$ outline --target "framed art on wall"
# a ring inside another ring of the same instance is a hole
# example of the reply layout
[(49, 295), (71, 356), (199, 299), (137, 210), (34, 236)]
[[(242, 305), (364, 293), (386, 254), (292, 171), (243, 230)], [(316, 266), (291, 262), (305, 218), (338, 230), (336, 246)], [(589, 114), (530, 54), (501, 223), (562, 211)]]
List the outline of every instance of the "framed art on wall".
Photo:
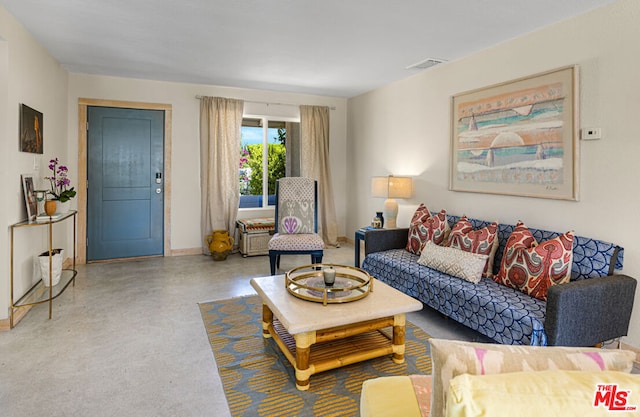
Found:
[(37, 214), (37, 203), (33, 179), (31, 175), (27, 174), (25, 175), (21, 175), (22, 185), (26, 207), (27, 214), (27, 218), (29, 221), (34, 220)]
[(21, 104), (20, 113), (20, 125), (19, 148), (21, 152), (26, 152), (30, 153), (43, 154), (43, 114), (40, 112), (24, 104)]
[(450, 183), (450, 190), (556, 199), (578, 200), (577, 75), (578, 67), (570, 66), (452, 96), (452, 117)]

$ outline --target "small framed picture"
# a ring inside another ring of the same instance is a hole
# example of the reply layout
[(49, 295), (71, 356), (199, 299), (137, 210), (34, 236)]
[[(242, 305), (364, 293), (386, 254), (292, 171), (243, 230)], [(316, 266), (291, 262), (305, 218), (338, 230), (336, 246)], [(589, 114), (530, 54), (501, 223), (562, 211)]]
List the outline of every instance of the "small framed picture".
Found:
[(20, 151), (30, 153), (43, 154), (43, 114), (40, 112), (24, 104), (21, 104), (20, 115), (20, 134), (19, 141)]
[(26, 175), (21, 175), (23, 191), (24, 195), (28, 219), (30, 221), (34, 220), (37, 214), (37, 203), (34, 186), (33, 177), (28, 174), (24, 174)]

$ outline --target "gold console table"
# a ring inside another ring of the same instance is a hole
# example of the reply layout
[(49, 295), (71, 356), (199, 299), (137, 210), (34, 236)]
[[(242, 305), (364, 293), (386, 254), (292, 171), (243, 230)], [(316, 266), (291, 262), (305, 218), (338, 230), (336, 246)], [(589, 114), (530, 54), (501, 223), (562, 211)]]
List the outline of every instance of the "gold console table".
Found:
[[(64, 292), (71, 282), (75, 286), (75, 278), (77, 274), (76, 265), (76, 221), (77, 211), (73, 210), (54, 219), (52, 218), (46, 221), (24, 221), (10, 225), (10, 247), (11, 253), (10, 258), (10, 287), (11, 297), (10, 320), (10, 328), (13, 328), (15, 324), (14, 319), (15, 312), (22, 307), (31, 306), (43, 303), (49, 303), (49, 319), (52, 319), (52, 301)], [(40, 284), (41, 280), (36, 283), (22, 296), (16, 302), (14, 298), (14, 230), (26, 227), (37, 227), (48, 226), (49, 270), (49, 281), (51, 284), (52, 265), (53, 237), (53, 225), (62, 222), (72, 218), (73, 220), (73, 246), (72, 269), (63, 269), (60, 281), (57, 285), (51, 285), (47, 288)]]

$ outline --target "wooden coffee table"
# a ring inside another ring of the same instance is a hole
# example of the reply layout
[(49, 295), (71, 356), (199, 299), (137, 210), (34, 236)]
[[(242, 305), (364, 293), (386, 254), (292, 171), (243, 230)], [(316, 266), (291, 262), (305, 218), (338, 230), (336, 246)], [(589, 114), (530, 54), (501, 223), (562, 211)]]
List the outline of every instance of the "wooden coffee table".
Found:
[[(251, 284), (261, 297), (263, 304), (263, 337), (268, 338), (273, 337), (280, 349), (295, 368), (296, 386), (299, 390), (308, 390), (310, 375), (366, 360), (391, 354), (394, 362), (403, 364), (405, 347), (405, 313), (423, 309), (421, 302), (379, 281), (374, 280), (373, 291), (364, 298), (353, 302), (325, 305), (296, 298), (287, 291), (283, 275), (251, 279)], [(392, 326), (392, 336), (381, 330)]]

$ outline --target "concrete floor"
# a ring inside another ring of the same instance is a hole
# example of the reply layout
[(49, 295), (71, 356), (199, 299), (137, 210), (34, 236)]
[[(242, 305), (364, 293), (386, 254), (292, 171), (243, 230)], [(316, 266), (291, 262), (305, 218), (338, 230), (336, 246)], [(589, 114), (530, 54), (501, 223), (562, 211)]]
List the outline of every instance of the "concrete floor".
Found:
[[(76, 284), (54, 301), (53, 318), (49, 321), (47, 305), (36, 306), (12, 331), (0, 333), (0, 416), (14, 417), (43, 416), (230, 416), (213, 355), (207, 339), (198, 306), (199, 302), (256, 294), (248, 281), (253, 277), (269, 275), (269, 262), (266, 256), (244, 258), (237, 253), (222, 262), (215, 262), (208, 256), (190, 256), (159, 258), (79, 266)], [(409, 314), (409, 319), (434, 337), (486, 341), (483, 336), (425, 307), (423, 311)], [(341, 248), (325, 250), (324, 262), (353, 264), (353, 246), (346, 245)], [(282, 256), (282, 271), (310, 262), (308, 256)]]

